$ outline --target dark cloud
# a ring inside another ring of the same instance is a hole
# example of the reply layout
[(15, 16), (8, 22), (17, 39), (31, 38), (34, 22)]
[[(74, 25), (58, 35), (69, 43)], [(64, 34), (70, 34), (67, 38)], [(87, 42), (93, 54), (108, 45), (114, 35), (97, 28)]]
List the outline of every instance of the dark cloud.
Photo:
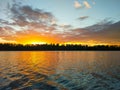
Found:
[(23, 27), (23, 23), (25, 25), (27, 25), (31, 22), (35, 22), (41, 24), (46, 24), (47, 25), (51, 23), (51, 22), (54, 18), (54, 17), (51, 13), (47, 12), (42, 11), (44, 10), (36, 9), (31, 8), (33, 7), (27, 6), (22, 6), (15, 4), (14, 4), (10, 10), (11, 10), (12, 15), (13, 15), (11, 19), (13, 19), (15, 22), (16, 23), (21, 26), (22, 25)]
[[(15, 41), (22, 42), (22, 40), (38, 39), (49, 42), (58, 42), (56, 43), (63, 42), (72, 42), (70, 41), (79, 42), (89, 42), (89, 40), (90, 40), (109, 43), (113, 43), (117, 42), (120, 43), (120, 22), (113, 23), (113, 21), (106, 19), (91, 26), (90, 26), (83, 28), (77, 28), (73, 29), (72, 25), (68, 25), (64, 24), (63, 25), (59, 25), (56, 23), (56, 19), (50, 12), (46, 12), (42, 10), (33, 8), (29, 6), (25, 6), (20, 4), (14, 3), (12, 6), (8, 5), (8, 7), (10, 14), (9, 20), (4, 20), (0, 19), (0, 40), (2, 37), (2, 40)], [(82, 20), (85, 20), (90, 17), (88, 16), (83, 16), (78, 19)]]
[(13, 4), (11, 5), (8, 4), (7, 8), (10, 10), (6, 10), (10, 12), (10, 15), (8, 20), (6, 20), (0, 19), (0, 39), (2, 36), (2, 39), (7, 40), (11, 39), (12, 40), (16, 40), (20, 38), (21, 36), (21, 38), (25, 38), (25, 37), (30, 35), (28, 34), (36, 34), (34, 35), (36, 38), (36, 35), (40, 37), (37, 38), (41, 38), (42, 34), (45, 38), (47, 34), (47, 36), (49, 36), (53, 33), (52, 32), (56, 30), (56, 26), (52, 25), (53, 20), (55, 20), (55, 18), (50, 12), (46, 12), (42, 10), (38, 9), (35, 9), (29, 6), (20, 5), (22, 4), (16, 2), (16, 0), (15, 0)]
[(91, 26), (86, 27), (85, 29), (89, 30), (90, 31), (97, 31), (104, 30), (109, 27), (113, 24), (113, 21), (112, 21), (108, 19), (105, 19)]
[(81, 16), (77, 19), (80, 20), (85, 20), (90, 17), (88, 16)]
[(112, 23), (114, 22), (109, 21), (108, 22), (100, 23), (84, 28), (80, 28), (72, 30), (71, 32), (67, 33), (66, 34), (67, 37), (65, 39), (70, 41), (71, 39), (71, 41), (84, 42), (88, 42), (90, 40), (98, 42), (115, 44), (116, 42), (120, 44), (120, 22)]
[(64, 24), (60, 25), (59, 26), (59, 27), (64, 29), (68, 29), (72, 28), (72, 25)]
[(119, 36), (120, 32), (120, 22), (115, 22), (117, 23), (109, 24), (107, 28), (105, 28), (102, 30), (98, 31), (92, 34), (96, 35), (96, 37), (104, 39), (116, 40), (120, 40), (120, 34)]
[(23, 27), (27, 27), (25, 26), (29, 27), (27, 28), (28, 30), (32, 28), (37, 29), (39, 28), (40, 30), (41, 28), (45, 30), (48, 29), (46, 30), (50, 29), (51, 31), (51, 23), (55, 17), (49, 12), (44, 12), (43, 10), (37, 9), (33, 9), (32, 7), (28, 6), (22, 6), (20, 3), (20, 5), (16, 3), (14, 3), (11, 7), (11, 9), (9, 5), (9, 8), (8, 8), (11, 13), (10, 15), (12, 15), (8, 18), (11, 20), (6, 21), (8, 20), (2, 20), (1, 18), (0, 23), (2, 26), (2, 27), (5, 26), (13, 27), (13, 26), (17, 27), (16, 26), (23, 29)]

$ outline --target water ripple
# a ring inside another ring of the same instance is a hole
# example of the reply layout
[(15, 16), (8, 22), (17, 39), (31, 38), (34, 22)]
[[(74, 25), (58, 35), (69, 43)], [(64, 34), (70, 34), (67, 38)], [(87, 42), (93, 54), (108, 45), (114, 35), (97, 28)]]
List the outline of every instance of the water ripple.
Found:
[[(14, 57), (10, 56), (13, 58), (1, 56), (4, 54), (0, 54), (0, 86), (0, 90), (120, 90), (120, 68), (119, 70), (120, 63), (119, 56), (118, 52), (111, 52), (109, 53), (107, 52), (61, 52), (16, 52)], [(109, 57), (111, 57), (111, 53), (112, 53), (112, 59)], [(86, 57), (87, 54), (90, 57)]]

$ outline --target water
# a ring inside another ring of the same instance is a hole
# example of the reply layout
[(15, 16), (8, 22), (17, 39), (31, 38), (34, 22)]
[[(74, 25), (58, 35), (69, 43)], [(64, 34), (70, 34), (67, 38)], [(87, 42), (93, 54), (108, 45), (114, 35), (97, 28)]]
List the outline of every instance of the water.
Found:
[(99, 51), (77, 51), (72, 52), (68, 51), (69, 52), (63, 51), (23, 51), (19, 52), (17, 51), (15, 52), (9, 51), (1, 52), (0, 53), (0, 90), (120, 90), (120, 51), (108, 51), (110, 52), (104, 51), (105, 52)]

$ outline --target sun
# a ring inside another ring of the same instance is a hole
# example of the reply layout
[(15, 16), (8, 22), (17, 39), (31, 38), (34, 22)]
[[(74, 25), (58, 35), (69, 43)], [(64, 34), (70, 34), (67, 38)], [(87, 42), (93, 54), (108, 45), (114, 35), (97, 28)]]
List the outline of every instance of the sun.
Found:
[(35, 40), (30, 40), (32, 41), (26, 41), (21, 44), (27, 45), (25, 44), (30, 44), (34, 45), (39, 44), (46, 44), (48, 42), (44, 42)]
[(46, 42), (30, 42), (30, 44), (36, 45), (37, 44), (46, 44)]

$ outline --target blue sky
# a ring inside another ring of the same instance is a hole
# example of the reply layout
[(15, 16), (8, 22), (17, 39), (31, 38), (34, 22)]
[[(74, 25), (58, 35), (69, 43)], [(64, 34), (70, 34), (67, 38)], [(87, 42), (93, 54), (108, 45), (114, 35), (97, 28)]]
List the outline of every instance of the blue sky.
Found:
[[(42, 9), (46, 11), (49, 11), (55, 15), (59, 22), (62, 23), (68, 23), (72, 24), (77, 23), (74, 25), (78, 25), (78, 28), (81, 23), (82, 25), (80, 26), (88, 26), (92, 24), (96, 24), (95, 23), (106, 18), (111, 18), (111, 19), (116, 21), (120, 20), (120, 11), (119, 13), (120, 7), (120, 0), (94, 0), (95, 3), (96, 3), (94, 6), (93, 1), (93, 0), (88, 0), (88, 4), (89, 2), (91, 7), (90, 9), (82, 8), (84, 7), (77, 9), (74, 7), (74, 2), (76, 1), (72, 0), (52, 0), (48, 2), (48, 0), (36, 0), (36, 2), (32, 0), (31, 1), (31, 3), (27, 0), (30, 5), (36, 8), (36, 7)], [(76, 19), (80, 17), (81, 16), (89, 16), (90, 18), (88, 20), (80, 22), (81, 21)], [(80, 2), (82, 4), (84, 0), (78, 0), (78, 2)]]
[[(84, 27), (92, 25), (103, 20), (103, 19), (110, 18), (110, 20), (117, 21), (119, 21), (120, 19), (120, 11), (119, 13), (120, 7), (120, 0), (16, 0), (17, 2), (19, 1), (23, 4), (26, 5), (30, 5), (31, 7), (41, 9), (45, 11), (50, 12), (55, 16), (59, 24), (69, 24), (74, 26), (75, 27)], [(7, 3), (8, 2), (12, 2), (12, 0), (0, 0), (2, 2), (0, 2), (3, 7), (4, 9), (4, 7)], [(82, 5), (83, 6), (79, 8), (75, 8), (75, 4), (74, 6), (75, 1), (76, 1)], [(92, 8), (86, 8), (83, 4), (84, 1), (87, 1), (88, 3), (91, 7)], [(88, 16), (89, 17), (84, 20), (80, 20), (77, 18), (82, 17), (84, 16)]]
[[(119, 35), (120, 31), (119, 23), (120, 19), (120, 0), (0, 0), (0, 7), (1, 5), (0, 12), (0, 42), (4, 41), (5, 42), (21, 42), (20, 37), (24, 39), (26, 38), (26, 42), (28, 41), (29, 37), (33, 34), (35, 41), (40, 42), (40, 41), (45, 42), (47, 41), (52, 42), (80, 42), (87, 43), (91, 42), (98, 43), (104, 43), (108, 44), (119, 43), (120, 45), (120, 39)], [(52, 40), (47, 40), (50, 38)], [(40, 38), (40, 40), (37, 39)]]
[[(120, 11), (119, 13), (120, 7), (120, 0), (76, 0), (81, 4), (83, 4), (84, 1), (86, 1), (90, 4), (91, 8), (85, 8), (83, 5), (81, 8), (77, 8), (77, 10), (74, 5), (75, 0), (49, 0), (51, 1), (45, 0), (26, 0), (26, 3), (30, 5), (35, 8), (43, 9), (43, 10), (51, 12), (54, 16), (58, 19), (59, 23), (64, 24), (64, 23), (66, 24), (70, 24), (74, 26), (75, 25), (77, 27), (82, 27), (89, 26), (96, 23), (97, 22), (101, 21), (106, 18), (110, 18), (114, 21), (116, 21), (120, 20)], [(89, 16), (89, 18), (85, 20), (76, 20), (80, 17), (82, 17), (83, 16)]]

